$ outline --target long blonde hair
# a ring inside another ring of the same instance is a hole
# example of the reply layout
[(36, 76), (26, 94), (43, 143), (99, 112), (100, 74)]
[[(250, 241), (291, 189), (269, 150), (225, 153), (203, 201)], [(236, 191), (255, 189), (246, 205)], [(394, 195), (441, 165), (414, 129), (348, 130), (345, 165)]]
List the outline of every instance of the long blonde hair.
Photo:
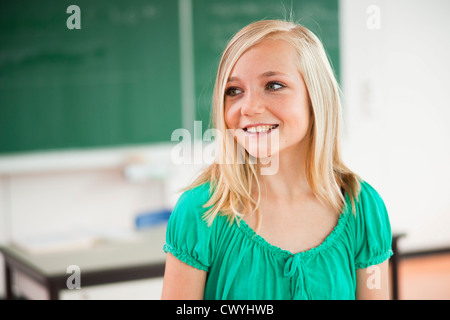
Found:
[[(341, 103), (339, 87), (321, 42), (310, 30), (298, 24), (281, 20), (261, 20), (248, 25), (239, 31), (227, 44), (220, 61), (213, 94), (213, 121), (215, 128), (221, 132), (222, 139), (216, 140), (217, 148), (216, 161), (204, 170), (186, 190), (210, 182), (210, 199), (204, 206), (208, 208), (204, 217), (210, 225), (219, 212), (233, 221), (238, 220), (245, 214), (256, 212), (258, 216), (258, 226), (260, 219), (259, 206), (261, 195), (256, 163), (250, 161), (248, 152), (237, 146), (237, 142), (226, 134), (226, 125), (224, 113), (225, 88), (232, 69), (244, 52), (266, 39), (283, 39), (295, 48), (298, 54), (299, 68), (305, 82), (309, 94), (312, 117), (309, 152), (307, 156), (306, 165), (307, 178), (312, 191), (319, 200), (330, 205), (337, 211), (342, 212), (346, 203), (342, 190), (350, 196), (353, 212), (355, 211), (355, 200), (360, 191), (359, 177), (347, 168), (342, 161), (340, 150)], [(254, 199), (252, 192), (255, 182), (258, 192), (258, 197)], [(236, 161), (240, 157), (245, 161)]]

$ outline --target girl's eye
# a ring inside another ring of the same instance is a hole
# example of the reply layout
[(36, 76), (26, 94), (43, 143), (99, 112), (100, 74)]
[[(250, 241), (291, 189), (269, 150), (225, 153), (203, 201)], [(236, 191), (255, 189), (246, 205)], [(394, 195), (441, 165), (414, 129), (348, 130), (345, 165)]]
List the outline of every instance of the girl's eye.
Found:
[(276, 91), (286, 86), (281, 83), (277, 82), (270, 82), (266, 85), (266, 89), (267, 89), (271, 91)]
[(235, 96), (243, 92), (239, 89), (235, 87), (231, 87), (227, 89), (226, 88), (225, 95), (230, 96)]

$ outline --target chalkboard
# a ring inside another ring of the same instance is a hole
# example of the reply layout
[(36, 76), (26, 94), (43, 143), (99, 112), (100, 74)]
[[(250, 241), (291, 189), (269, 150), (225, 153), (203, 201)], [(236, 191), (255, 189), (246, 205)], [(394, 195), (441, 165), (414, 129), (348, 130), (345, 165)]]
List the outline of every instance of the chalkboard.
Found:
[[(227, 42), (239, 29), (252, 22), (263, 19), (291, 19), (307, 27), (321, 39), (328, 54), (339, 82), (340, 73), (338, 0), (195, 0), (193, 4), (194, 24), (194, 38), (196, 82), (195, 87), (197, 99), (197, 119), (210, 124), (211, 114), (211, 101), (215, 78), (221, 54)], [(208, 129), (204, 124), (203, 128)]]
[[(289, 17), (291, 7), (295, 18), (318, 34), (323, 40), (338, 76), (339, 68), (338, 0), (297, 0), (291, 1), (271, 0), (94, 0), (42, 0), (36, 1), (10, 0), (0, 2), (0, 154), (56, 149), (91, 148), (170, 141), (172, 132), (183, 125), (182, 112), (181, 74), (180, 19), (180, 1), (187, 1), (191, 4), (192, 16), (195, 113), (192, 118), (203, 121), (203, 130), (207, 129), (210, 114), (212, 89), (220, 55), (228, 39), (244, 25), (259, 19)], [(81, 29), (69, 29), (66, 23), (71, 14), (65, 11), (74, 3), (81, 9)]]
[[(173, 130), (181, 126), (180, 101), (180, 76), (178, 8), (177, 1), (150, 1), (146, 0), (120, 1), (81, 0), (73, 1), (55, 0), (23, 1), (11, 0), (0, 5), (0, 152), (79, 148), (141, 143), (169, 140)], [(71, 16), (66, 12), (68, 6), (74, 3), (80, 8), (81, 29), (67, 29), (66, 20)]]

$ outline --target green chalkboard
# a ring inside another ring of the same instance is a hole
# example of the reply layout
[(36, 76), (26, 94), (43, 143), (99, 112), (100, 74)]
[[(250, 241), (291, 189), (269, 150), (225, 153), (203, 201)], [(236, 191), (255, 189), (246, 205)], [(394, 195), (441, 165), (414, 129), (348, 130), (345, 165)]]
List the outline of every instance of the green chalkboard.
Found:
[[(195, 77), (196, 81), (195, 86), (197, 100), (196, 117), (204, 123), (210, 123), (211, 115), (211, 101), (215, 78), (221, 54), (227, 42), (239, 29), (252, 22), (263, 19), (291, 19), (300, 23), (312, 30), (322, 41), (335, 71), (338, 81), (340, 73), (338, 0), (193, 0), (193, 7), (194, 23)], [(207, 129), (204, 124), (203, 128)]]
[[(74, 1), (54, 0), (25, 1), (9, 0), (0, 3), (0, 153), (52, 149), (81, 148), (168, 141), (173, 130), (181, 126), (180, 97), (180, 74), (178, 8), (177, 1), (119, 0), (80, 0)], [(80, 9), (81, 29), (68, 29), (66, 22), (71, 15), (66, 12), (70, 4), (76, 4)]]
[[(181, 12), (192, 17), (193, 60), (195, 109), (192, 119), (203, 121), (203, 131), (210, 122), (211, 99), (215, 76), (221, 53), (228, 39), (244, 25), (260, 19), (289, 17), (292, 10), (294, 18), (313, 30), (323, 41), (338, 76), (339, 66), (338, 0), (105, 0), (38, 0), (6, 0), (0, 2), (0, 154), (29, 151), (91, 148), (170, 141), (172, 132), (183, 125), (182, 75), (183, 52), (181, 34), (184, 27), (180, 21), (180, 8), (191, 8), (191, 12)], [(81, 9), (81, 29), (68, 29), (66, 22), (71, 15), (66, 9), (74, 3)]]

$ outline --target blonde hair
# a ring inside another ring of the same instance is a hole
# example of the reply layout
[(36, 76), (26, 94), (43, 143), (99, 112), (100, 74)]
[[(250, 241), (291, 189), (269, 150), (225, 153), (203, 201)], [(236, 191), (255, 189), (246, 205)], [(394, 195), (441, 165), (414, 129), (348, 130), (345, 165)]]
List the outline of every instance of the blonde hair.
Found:
[[(223, 139), (216, 142), (218, 148), (216, 161), (203, 171), (187, 189), (210, 182), (210, 199), (204, 206), (209, 208), (204, 217), (210, 225), (219, 212), (227, 216), (232, 221), (239, 220), (244, 214), (256, 212), (258, 216), (258, 226), (260, 220), (259, 205), (261, 196), (256, 164), (251, 163), (248, 152), (236, 146), (236, 141), (225, 134), (227, 127), (225, 122), (224, 109), (225, 88), (232, 69), (238, 60), (247, 50), (266, 39), (281, 39), (293, 46), (298, 54), (298, 65), (308, 90), (312, 115), (310, 133), (310, 144), (306, 162), (307, 179), (314, 194), (322, 202), (330, 205), (337, 211), (341, 212), (346, 204), (341, 189), (350, 196), (353, 212), (355, 212), (355, 200), (360, 191), (359, 177), (345, 166), (342, 160), (340, 150), (341, 103), (339, 87), (321, 41), (310, 30), (298, 24), (281, 20), (261, 20), (248, 25), (242, 29), (228, 42), (220, 61), (213, 96), (213, 121), (215, 128), (221, 132)], [(255, 182), (259, 194), (255, 200), (252, 196), (252, 189)], [(242, 157), (243, 161), (237, 161), (238, 157)]]

